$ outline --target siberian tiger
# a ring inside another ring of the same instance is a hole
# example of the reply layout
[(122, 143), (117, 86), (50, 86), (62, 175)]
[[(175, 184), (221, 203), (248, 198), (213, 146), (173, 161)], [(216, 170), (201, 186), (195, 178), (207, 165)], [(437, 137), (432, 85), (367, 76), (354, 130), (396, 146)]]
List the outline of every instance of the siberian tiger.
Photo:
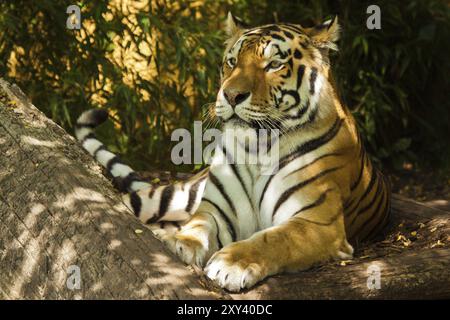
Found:
[[(295, 272), (334, 259), (351, 259), (354, 249), (349, 242), (356, 243), (371, 238), (386, 225), (389, 216), (390, 192), (388, 182), (372, 164), (364, 149), (353, 118), (345, 106), (341, 104), (330, 77), (329, 50), (337, 50), (336, 42), (339, 36), (339, 26), (336, 18), (312, 28), (287, 23), (273, 24), (247, 29), (242, 27), (230, 13), (226, 29), (228, 36), (221, 72), (221, 85), (214, 108), (225, 129), (233, 129), (237, 138), (243, 134), (255, 138), (255, 132), (260, 128), (278, 129), (281, 133), (275, 144), (279, 151), (278, 170), (270, 174), (262, 174), (261, 165), (224, 163), (223, 159), (230, 156), (227, 141), (217, 147), (210, 167), (187, 181), (165, 186), (155, 186), (141, 180), (131, 168), (123, 163), (94, 136), (93, 129), (108, 117), (105, 110), (91, 110), (82, 114), (77, 122), (76, 135), (85, 149), (107, 168), (120, 189), (129, 193), (125, 197), (126, 204), (143, 223), (152, 224), (154, 232), (186, 263), (203, 267), (208, 277), (230, 291), (238, 291), (252, 286), (266, 277), (283, 272)], [(184, 221), (182, 225), (158, 229), (161, 221)]]

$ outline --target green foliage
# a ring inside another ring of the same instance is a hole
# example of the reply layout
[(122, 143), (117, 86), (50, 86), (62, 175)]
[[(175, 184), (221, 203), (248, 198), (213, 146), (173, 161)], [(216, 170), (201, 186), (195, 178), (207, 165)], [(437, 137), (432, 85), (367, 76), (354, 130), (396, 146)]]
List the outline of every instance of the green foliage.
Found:
[[(0, 2), (0, 74), (19, 84), (44, 112), (70, 131), (77, 116), (85, 109), (102, 106), (111, 110), (116, 122), (101, 129), (101, 137), (111, 149), (126, 155), (125, 159), (141, 169), (156, 166), (170, 168), (170, 136), (172, 129), (182, 127), (191, 128), (193, 120), (200, 118), (202, 106), (215, 100), (218, 84), (218, 68), (224, 41), (221, 25), (228, 9), (252, 25), (281, 21), (299, 23), (305, 26), (314, 25), (337, 14), (343, 30), (339, 53), (332, 56), (333, 70), (342, 99), (355, 114), (370, 152), (380, 161), (399, 164), (406, 160), (424, 164), (449, 166), (449, 81), (450, 11), (447, 4), (442, 0), (378, 1), (381, 11), (381, 30), (367, 30), (366, 25), (368, 2), (343, 0), (276, 1), (256, 0), (152, 1), (149, 7), (136, 10), (116, 10), (107, 5), (109, 1), (80, 1), (83, 21), (90, 21), (95, 24), (95, 31), (82, 37), (83, 32), (66, 29), (66, 9), (73, 1), (37, 1), (16, 0)], [(126, 64), (112, 58), (119, 47), (133, 51), (137, 62), (147, 62), (151, 75), (136, 71), (138, 63)], [(140, 48), (147, 43), (149, 53)], [(136, 12), (132, 18), (129, 11)]]
[[(40, 1), (31, 3), (26, 0), (0, 2), (0, 73), (19, 84), (41, 110), (71, 132), (76, 119), (84, 110), (101, 106), (108, 108), (114, 115), (115, 125), (109, 124), (100, 130), (101, 139), (113, 150), (125, 155), (125, 159), (139, 168), (147, 168), (151, 165), (170, 167), (170, 133), (175, 128), (184, 127), (189, 128), (195, 118), (199, 118), (201, 108), (205, 103), (214, 101), (218, 82), (218, 65), (222, 50), (223, 37), (221, 33), (220, 21), (206, 18), (218, 10), (221, 3), (217, 1), (205, 1), (209, 5), (201, 6), (182, 1), (170, 1), (170, 7), (161, 1), (141, 10), (136, 10), (133, 19), (127, 7), (123, 12), (111, 8), (106, 1), (80, 1), (82, 20), (92, 27), (95, 23), (95, 32), (86, 32), (66, 29), (66, 9), (73, 1)], [(132, 63), (126, 63), (127, 57), (111, 58), (116, 53), (125, 54), (131, 50)], [(152, 72), (136, 72), (139, 63), (143, 64)], [(141, 46), (146, 44), (149, 49), (144, 51)], [(10, 59), (13, 52), (15, 59)]]

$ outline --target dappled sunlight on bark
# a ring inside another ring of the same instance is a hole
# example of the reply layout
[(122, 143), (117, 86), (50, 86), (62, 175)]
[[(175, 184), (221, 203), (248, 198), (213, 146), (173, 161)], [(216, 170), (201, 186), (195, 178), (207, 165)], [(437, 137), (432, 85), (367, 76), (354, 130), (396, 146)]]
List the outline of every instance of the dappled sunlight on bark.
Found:
[(45, 147), (49, 148), (53, 148), (57, 147), (59, 143), (56, 141), (52, 141), (52, 142), (44, 140), (39, 140), (33, 137), (27, 136), (25, 135), (20, 138), (22, 138), (22, 142), (28, 144), (32, 145)]
[[(194, 272), (169, 255), (161, 243), (153, 237), (151, 231), (143, 226), (127, 209), (108, 181), (100, 175), (100, 171), (88, 154), (81, 150), (77, 143), (25, 101), (18, 99), (14, 111), (0, 106), (0, 152), (8, 152), (9, 156), (0, 158), (2, 170), (0, 176), (0, 231), (2, 235), (0, 239), (0, 296), (12, 298), (64, 298), (79, 299), (100, 298), (139, 299), (200, 298), (220, 297), (220, 293), (213, 293), (206, 290), (196, 278)], [(81, 286), (72, 290), (68, 285), (71, 275), (70, 266), (79, 267)], [(0, 82), (1, 90), (10, 90), (6, 83)], [(34, 122), (46, 124), (38, 126), (27, 125)], [(135, 233), (136, 229), (142, 229), (142, 233)]]
[(35, 274), (38, 263), (38, 258), (41, 253), (42, 247), (42, 237), (38, 238), (30, 239), (24, 247), (24, 251), (27, 253), (23, 260), (21, 264), (17, 274), (14, 275), (14, 280), (9, 289), (7, 293), (10, 297), (15, 298), (19, 298), (24, 295), (24, 284), (30, 282), (34, 272)]

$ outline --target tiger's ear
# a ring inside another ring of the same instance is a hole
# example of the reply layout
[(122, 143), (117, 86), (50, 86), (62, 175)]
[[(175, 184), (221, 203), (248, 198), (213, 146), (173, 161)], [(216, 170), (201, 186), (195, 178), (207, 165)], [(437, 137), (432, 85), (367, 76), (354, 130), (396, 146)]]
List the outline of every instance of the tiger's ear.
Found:
[(245, 29), (245, 25), (242, 21), (242, 20), (232, 15), (231, 12), (228, 12), (227, 18), (225, 26), (225, 31), (228, 37), (232, 37), (234, 36), (244, 29)]
[(328, 49), (337, 50), (338, 48), (335, 42), (339, 39), (340, 33), (340, 26), (336, 15), (334, 18), (311, 28), (306, 28), (305, 33), (309, 36), (311, 40), (314, 45), (320, 48)]

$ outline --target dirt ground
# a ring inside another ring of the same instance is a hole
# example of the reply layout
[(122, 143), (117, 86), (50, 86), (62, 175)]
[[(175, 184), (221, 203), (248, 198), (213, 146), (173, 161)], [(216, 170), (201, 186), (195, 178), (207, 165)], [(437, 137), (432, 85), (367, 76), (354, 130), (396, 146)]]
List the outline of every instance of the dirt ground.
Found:
[(424, 170), (405, 169), (396, 171), (387, 169), (386, 170), (392, 184), (393, 192), (442, 210), (450, 211), (450, 174), (446, 176), (447, 175), (438, 174), (434, 169)]

